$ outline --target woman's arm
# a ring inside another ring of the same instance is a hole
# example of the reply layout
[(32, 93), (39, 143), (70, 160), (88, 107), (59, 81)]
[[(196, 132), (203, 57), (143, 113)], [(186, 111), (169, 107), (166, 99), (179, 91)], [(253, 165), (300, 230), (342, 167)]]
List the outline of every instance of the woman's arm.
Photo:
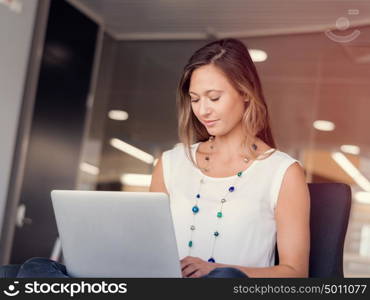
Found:
[(152, 175), (151, 184), (149, 190), (151, 192), (163, 192), (167, 194), (168, 196), (168, 192), (165, 185), (164, 180), (163, 172), (162, 159), (162, 154), (161, 156), (154, 168)]
[(239, 269), (244, 272), (250, 277), (308, 277), (310, 242), (310, 198), (307, 183), (306, 185), (305, 176), (302, 168), (298, 163), (294, 163), (286, 171), (280, 190), (275, 213), (277, 228), (277, 243), (279, 255), (279, 265), (271, 267), (257, 268), (232, 265), (216, 264), (219, 267), (233, 267)]

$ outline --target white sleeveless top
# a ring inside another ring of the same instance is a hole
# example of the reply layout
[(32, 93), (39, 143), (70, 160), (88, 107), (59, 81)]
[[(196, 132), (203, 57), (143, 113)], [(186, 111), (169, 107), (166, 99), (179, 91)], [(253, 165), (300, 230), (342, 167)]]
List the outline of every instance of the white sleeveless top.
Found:
[[(242, 177), (233, 176), (218, 178), (206, 176), (199, 169), (194, 166), (185, 153), (185, 146), (179, 142), (173, 149), (163, 152), (162, 158), (164, 182), (169, 194), (171, 210), (180, 259), (190, 254), (188, 244), (191, 232), (190, 227), (193, 223), (193, 214), (192, 210), (200, 184), (200, 178), (204, 178), (201, 193), (201, 197), (198, 201), (199, 212), (194, 218), (195, 231), (192, 238), (193, 244), (190, 255), (207, 261), (211, 256), (215, 229), (221, 234), (216, 239), (213, 257), (217, 263), (229, 264), (253, 267), (264, 267), (273, 266), (275, 261), (276, 229), (276, 223), (274, 213), (280, 188), (285, 172), (289, 166), (295, 162), (299, 162), (287, 154), (277, 150), (263, 160), (255, 160), (243, 173)], [(226, 200), (222, 209), (223, 218), (217, 218), (216, 215), (220, 208), (220, 200), (226, 195)], [(200, 143), (196, 143), (191, 146), (192, 154), (195, 161), (195, 152)], [(228, 189), (236, 180), (235, 191), (227, 194)]]

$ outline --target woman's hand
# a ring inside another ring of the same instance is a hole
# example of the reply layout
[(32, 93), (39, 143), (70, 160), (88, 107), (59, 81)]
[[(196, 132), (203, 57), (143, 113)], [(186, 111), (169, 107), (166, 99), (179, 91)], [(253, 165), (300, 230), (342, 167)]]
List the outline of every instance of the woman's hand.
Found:
[(183, 277), (194, 278), (198, 278), (208, 274), (211, 271), (218, 267), (218, 264), (214, 263), (207, 262), (197, 257), (195, 257), (187, 256), (180, 261), (181, 264), (182, 274)]

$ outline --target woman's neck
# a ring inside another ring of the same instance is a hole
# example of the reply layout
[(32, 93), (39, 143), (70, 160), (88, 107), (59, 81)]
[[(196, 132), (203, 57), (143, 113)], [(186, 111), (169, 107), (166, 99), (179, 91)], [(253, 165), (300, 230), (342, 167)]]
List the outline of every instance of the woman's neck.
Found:
[[(215, 136), (213, 141), (214, 149), (214, 154), (221, 158), (224, 162), (230, 160), (239, 156), (244, 157), (247, 155), (247, 151), (246, 147), (250, 147), (251, 150), (252, 145), (247, 145), (243, 144), (245, 139), (241, 128), (238, 130), (234, 130), (226, 135), (221, 136)], [(258, 145), (257, 137), (251, 140)]]

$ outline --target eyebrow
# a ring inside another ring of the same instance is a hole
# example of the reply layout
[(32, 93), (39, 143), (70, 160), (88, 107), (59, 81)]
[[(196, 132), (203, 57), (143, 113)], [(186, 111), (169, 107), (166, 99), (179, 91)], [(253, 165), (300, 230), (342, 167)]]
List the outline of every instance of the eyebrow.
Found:
[[(211, 90), (208, 90), (204, 93), (207, 94), (214, 91), (217, 92), (224, 92), (220, 90), (209, 89)], [(195, 92), (189, 91), (189, 94), (193, 94), (197, 95)]]

